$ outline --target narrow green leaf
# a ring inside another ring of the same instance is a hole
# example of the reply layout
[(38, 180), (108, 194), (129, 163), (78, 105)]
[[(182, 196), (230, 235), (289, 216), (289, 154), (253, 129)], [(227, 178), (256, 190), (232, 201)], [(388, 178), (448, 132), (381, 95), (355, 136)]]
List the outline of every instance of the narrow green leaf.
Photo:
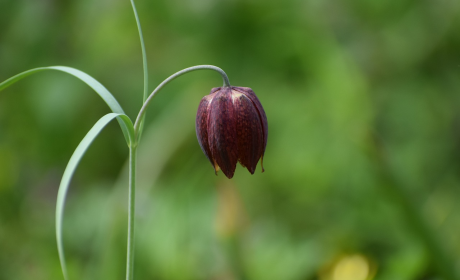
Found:
[(63, 219), (65, 200), (71, 180), (76, 169), (83, 156), (93, 141), (107, 124), (111, 121), (116, 118), (128, 129), (129, 142), (133, 139), (134, 133), (133, 125), (129, 117), (123, 114), (113, 113), (109, 113), (98, 120), (98, 121), (85, 136), (76, 149), (70, 159), (65, 170), (59, 187), (56, 208), (56, 234), (59, 257), (64, 277), (67, 280), (68, 278), (65, 260), (63, 242), (62, 237)]
[[(69, 67), (63, 66), (53, 66), (49, 67), (42, 67), (29, 70), (16, 75), (8, 79), (0, 84), (0, 91), (20, 80), (32, 74), (46, 70), (54, 70), (61, 71), (67, 73), (76, 77), (85, 83), (93, 89), (106, 103), (114, 113), (125, 114), (122, 108), (112, 94), (98, 81), (87, 74), (77, 69)], [(119, 121), (126, 141), (130, 146), (129, 138), (129, 134), (128, 129), (122, 121)]]
[[(144, 84), (143, 97), (143, 102), (147, 101), (148, 95), (148, 69), (146, 52), (143, 34), (140, 21), (134, 1), (135, 0), (130, 0), (136, 21), (139, 35), (140, 39), (142, 55), (143, 65)], [(143, 131), (144, 122), (145, 118), (145, 114), (141, 121), (138, 137), (138, 139), (140, 139)]]
[(148, 70), (146, 52), (145, 46), (142, 29), (141, 26), (140, 21), (134, 1), (135, 0), (131, 0), (131, 3), (134, 14), (136, 21), (139, 35), (140, 39), (142, 55), (143, 63), (144, 82), (143, 101), (144, 103), (148, 96)]

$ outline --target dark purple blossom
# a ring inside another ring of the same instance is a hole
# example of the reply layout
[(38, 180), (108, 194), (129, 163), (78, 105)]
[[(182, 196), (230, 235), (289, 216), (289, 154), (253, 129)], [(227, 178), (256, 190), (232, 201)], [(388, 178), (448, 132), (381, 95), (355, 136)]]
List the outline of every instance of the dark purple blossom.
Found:
[(229, 179), (233, 177), (237, 162), (248, 169), (252, 175), (260, 158), (263, 173), (263, 157), (267, 143), (268, 129), (267, 119), (263, 107), (252, 89), (244, 87), (221, 87), (212, 89), (210, 94), (204, 97), (201, 101), (198, 110), (196, 120), (196, 134), (201, 148), (213, 166), (216, 173), (220, 168)]

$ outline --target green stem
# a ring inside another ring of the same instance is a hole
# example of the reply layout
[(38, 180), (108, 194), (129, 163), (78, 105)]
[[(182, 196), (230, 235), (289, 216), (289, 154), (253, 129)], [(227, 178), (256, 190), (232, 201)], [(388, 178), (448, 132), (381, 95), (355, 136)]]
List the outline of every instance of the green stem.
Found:
[(129, 198), (128, 229), (127, 252), (127, 257), (126, 280), (133, 280), (134, 251), (134, 230), (135, 208), (135, 193), (136, 171), (136, 158), (137, 148), (134, 142), (129, 149)]
[(149, 104), (158, 91), (159, 91), (167, 84), (176, 78), (186, 73), (198, 70), (213, 70), (218, 72), (222, 76), (223, 80), (223, 86), (230, 87), (230, 83), (228, 77), (224, 71), (220, 68), (215, 66), (209, 65), (200, 65), (196, 66), (190, 67), (177, 72), (166, 79), (159, 85), (155, 89), (150, 95), (145, 102), (139, 113), (134, 126), (135, 135), (138, 136), (141, 124), (145, 114), (147, 108)]
[(135, 188), (136, 156), (137, 148), (142, 128), (143, 120), (145, 116), (146, 110), (150, 102), (157, 92), (163, 88), (167, 84), (174, 79), (188, 72), (205, 69), (213, 70), (220, 73), (224, 82), (224, 86), (230, 86), (230, 84), (227, 76), (223, 70), (215, 66), (207, 65), (201, 65), (184, 69), (172, 75), (162, 82), (151, 94), (146, 100), (139, 113), (134, 128), (134, 138), (129, 149), (129, 202), (128, 225), (128, 238), (126, 280), (133, 280), (134, 248), (134, 230), (135, 208)]
[[(128, 224), (127, 259), (126, 280), (133, 280), (134, 252), (134, 230), (135, 208), (135, 192), (136, 170), (136, 160), (137, 144), (142, 132), (145, 114), (140, 121), (140, 126), (134, 134), (134, 138), (129, 149), (129, 203)], [(141, 25), (134, 0), (130, 0), (135, 17), (139, 34), (141, 46), (143, 63), (144, 88), (143, 89), (143, 102), (146, 101), (148, 93), (148, 69), (145, 45)]]

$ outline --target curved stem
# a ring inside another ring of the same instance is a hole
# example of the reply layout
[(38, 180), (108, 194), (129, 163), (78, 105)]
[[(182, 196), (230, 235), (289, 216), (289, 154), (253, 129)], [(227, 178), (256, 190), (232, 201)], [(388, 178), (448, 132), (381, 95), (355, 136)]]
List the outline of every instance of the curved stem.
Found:
[(224, 82), (224, 86), (230, 86), (228, 78), (225, 72), (220, 68), (210, 65), (201, 65), (187, 68), (175, 73), (162, 82), (150, 95), (146, 100), (139, 113), (134, 126), (134, 132), (135, 136), (129, 151), (129, 202), (128, 225), (128, 238), (126, 280), (133, 280), (134, 248), (134, 230), (135, 208), (135, 199), (136, 155), (137, 145), (139, 140), (139, 136), (146, 110), (150, 102), (157, 92), (163, 88), (167, 84), (174, 79), (188, 72), (205, 69), (214, 70), (221, 74)]
[(134, 252), (134, 230), (135, 208), (135, 193), (136, 171), (136, 155), (137, 151), (136, 147), (132, 145), (129, 150), (129, 196), (128, 230), (127, 253), (127, 261), (126, 276), (126, 280), (132, 280), (133, 278)]
[[(160, 90), (167, 84), (176, 78), (186, 73), (191, 72), (197, 70), (213, 70), (218, 72), (222, 76), (223, 80), (223, 87), (230, 87), (230, 83), (228, 77), (224, 71), (220, 68), (215, 66), (209, 65), (199, 65), (197, 66), (190, 67), (177, 72), (166, 79), (159, 85), (155, 89), (150, 95), (144, 103), (139, 113), (134, 126), (135, 133), (137, 138), (139, 132), (140, 125), (145, 114), (147, 108), (150, 102), (159, 90)], [(137, 139), (135, 140), (137, 143)]]

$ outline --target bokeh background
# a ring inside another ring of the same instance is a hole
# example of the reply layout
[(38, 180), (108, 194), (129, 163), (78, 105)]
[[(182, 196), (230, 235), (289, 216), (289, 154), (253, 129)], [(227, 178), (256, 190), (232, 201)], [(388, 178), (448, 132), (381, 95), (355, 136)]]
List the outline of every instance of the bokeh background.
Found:
[[(264, 161), (265, 173), (258, 167), (254, 176), (238, 165), (234, 180), (215, 173), (197, 143), (194, 129), (195, 113), (201, 98), (222, 82), (218, 74), (210, 71), (193, 72), (176, 80), (158, 95), (149, 109), (145, 133), (139, 150), (135, 279), (182, 280), (281, 280), (386, 280), (459, 279), (460, 257), (460, 6), (459, 0), (348, 0), (344, 1), (318, 0), (136, 0), (148, 54), (150, 90), (177, 70), (199, 64), (213, 64), (225, 69), (233, 85), (250, 87), (258, 94), (269, 119), (269, 139)], [(55, 240), (54, 216), (57, 187), (69, 157), (91, 126), (110, 110), (87, 85), (63, 73), (49, 71), (32, 76), (0, 92), (0, 279), (62, 279)], [(135, 118), (142, 102), (142, 59), (136, 26), (129, 0), (0, 0), (0, 82), (29, 68), (62, 64), (80, 69), (95, 77), (114, 94), (129, 116)], [(110, 124), (93, 144), (78, 169), (69, 193), (64, 226), (64, 241), (71, 279), (123, 279), (125, 274), (127, 207), (126, 146), (117, 122)]]

